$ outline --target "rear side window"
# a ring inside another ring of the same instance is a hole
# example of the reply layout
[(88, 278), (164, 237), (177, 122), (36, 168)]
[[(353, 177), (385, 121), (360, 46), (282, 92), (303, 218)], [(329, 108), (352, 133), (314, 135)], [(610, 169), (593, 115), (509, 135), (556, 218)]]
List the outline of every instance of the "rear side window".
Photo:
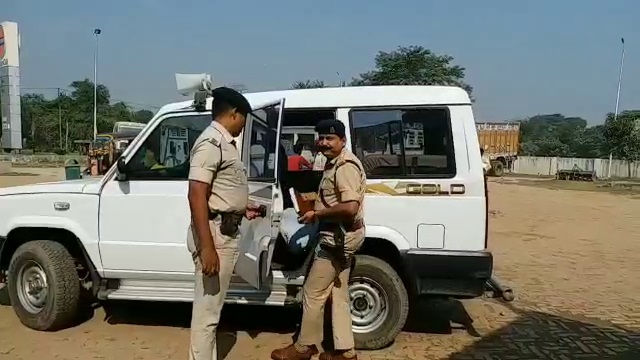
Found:
[(450, 178), (456, 175), (455, 159), (449, 112), (447, 108), (385, 108), (383, 109), (372, 109), (352, 110), (350, 114), (353, 152), (362, 162), (368, 177), (373, 178)]

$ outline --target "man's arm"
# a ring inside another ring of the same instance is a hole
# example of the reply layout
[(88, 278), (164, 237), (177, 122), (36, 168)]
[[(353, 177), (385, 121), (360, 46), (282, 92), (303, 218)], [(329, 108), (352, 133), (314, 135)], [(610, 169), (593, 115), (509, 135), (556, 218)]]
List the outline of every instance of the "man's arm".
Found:
[(335, 194), (340, 198), (340, 203), (334, 206), (316, 212), (317, 219), (335, 218), (343, 220), (347, 219), (351, 220), (356, 216), (361, 199), (360, 195), (362, 183), (360, 171), (355, 164), (347, 163), (340, 166), (336, 171), (336, 188), (339, 194)]
[(219, 148), (211, 142), (206, 140), (197, 144), (192, 151), (190, 164), (188, 197), (192, 220), (193, 225), (199, 241), (199, 249), (211, 248), (215, 249), (215, 243), (209, 225), (209, 209), (208, 202), (210, 195), (212, 181), (216, 174), (217, 168), (221, 160)]
[(300, 161), (303, 169), (308, 170), (313, 168), (313, 166), (306, 158), (302, 157), (301, 157)]

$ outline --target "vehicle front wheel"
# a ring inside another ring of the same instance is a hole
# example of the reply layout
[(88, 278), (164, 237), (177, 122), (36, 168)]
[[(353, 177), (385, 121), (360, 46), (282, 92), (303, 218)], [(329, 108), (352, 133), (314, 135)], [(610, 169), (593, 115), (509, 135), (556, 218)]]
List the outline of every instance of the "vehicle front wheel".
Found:
[(393, 342), (406, 323), (409, 309), (409, 299), (407, 291), (399, 275), (387, 262), (371, 256), (363, 255), (356, 255), (355, 266), (351, 275), (349, 286), (349, 295), (355, 345), (357, 349), (368, 350), (376, 350), (387, 346)]
[(70, 326), (78, 315), (81, 289), (79, 278), (73, 258), (68, 251), (62, 244), (51, 241), (30, 241), (18, 247), (11, 260), (8, 272), (8, 291), (12, 306), (21, 322), (26, 326), (34, 330), (49, 331), (58, 330)]

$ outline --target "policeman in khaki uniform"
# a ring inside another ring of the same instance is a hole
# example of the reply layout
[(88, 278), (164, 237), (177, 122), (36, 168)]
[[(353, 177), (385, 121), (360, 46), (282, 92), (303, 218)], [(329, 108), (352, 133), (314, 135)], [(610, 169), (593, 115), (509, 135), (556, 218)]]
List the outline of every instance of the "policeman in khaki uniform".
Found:
[(318, 146), (327, 159), (317, 199), (313, 210), (302, 215), (299, 220), (304, 223), (319, 222), (319, 245), (303, 288), (303, 315), (300, 333), (297, 342), (285, 348), (274, 350), (271, 356), (273, 360), (308, 360), (318, 353), (316, 345), (321, 342), (323, 333), (324, 306), (330, 295), (332, 300), (332, 325), (335, 351), (321, 353), (320, 360), (356, 359), (348, 290), (349, 273), (354, 254), (362, 245), (365, 232), (363, 218), (363, 201), (366, 188), (366, 177), (361, 163), (355, 155), (345, 148), (346, 142), (344, 124), (337, 120), (324, 120), (317, 124), (316, 131), (319, 135)]
[(250, 105), (243, 95), (231, 89), (222, 87), (213, 90), (212, 114), (213, 121), (196, 140), (190, 154), (189, 187), (188, 196), (192, 219), (188, 240), (188, 248), (192, 253), (195, 265), (195, 286), (191, 329), (189, 360), (217, 360), (216, 343), (216, 331), (225, 297), (238, 256), (239, 225), (243, 216), (253, 220), (262, 212), (260, 207), (248, 204), (248, 188), (246, 171), (233, 138), (240, 134), (246, 123), (246, 116), (251, 110)]

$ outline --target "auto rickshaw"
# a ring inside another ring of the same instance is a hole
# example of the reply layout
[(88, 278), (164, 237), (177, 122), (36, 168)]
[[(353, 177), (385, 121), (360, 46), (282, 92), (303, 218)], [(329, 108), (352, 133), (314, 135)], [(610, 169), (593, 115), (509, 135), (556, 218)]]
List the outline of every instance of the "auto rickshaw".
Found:
[(87, 168), (84, 173), (91, 176), (97, 176), (104, 175), (108, 170), (117, 160), (131, 142), (138, 135), (139, 131), (127, 131), (125, 132), (100, 134), (96, 137), (95, 141), (91, 141), (88, 146), (87, 157)]

